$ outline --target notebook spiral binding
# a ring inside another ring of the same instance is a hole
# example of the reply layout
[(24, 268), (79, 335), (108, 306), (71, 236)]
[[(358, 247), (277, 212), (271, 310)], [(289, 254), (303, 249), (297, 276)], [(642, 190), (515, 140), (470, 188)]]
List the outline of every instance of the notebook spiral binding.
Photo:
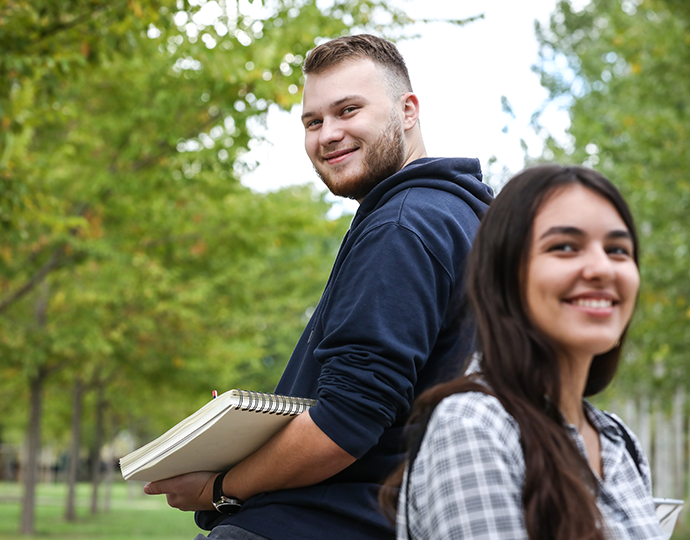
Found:
[(238, 409), (265, 414), (273, 414), (287, 416), (294, 416), (300, 414), (316, 404), (316, 400), (264, 393), (255, 391), (237, 390), (232, 391), (239, 399)]

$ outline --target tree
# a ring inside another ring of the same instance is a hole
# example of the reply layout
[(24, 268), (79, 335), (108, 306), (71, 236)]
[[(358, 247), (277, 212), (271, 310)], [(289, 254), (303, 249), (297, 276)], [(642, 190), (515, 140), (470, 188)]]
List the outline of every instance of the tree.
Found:
[(537, 28), (543, 56), (538, 70), (553, 99), (565, 104), (570, 113), (569, 139), (561, 142), (548, 137), (544, 157), (596, 167), (619, 186), (630, 204), (641, 235), (641, 269), (642, 285), (637, 313), (630, 335), (630, 347), (617, 384), (622, 392), (647, 392), (652, 389), (669, 403), (678, 385), (688, 387), (690, 372), (686, 357), (690, 341), (690, 233), (687, 226), (687, 210), (690, 206), (690, 152), (690, 9), (684, 0), (600, 0), (577, 11), (566, 0), (559, 3), (548, 28)]
[(142, 433), (157, 432), (164, 421), (206, 398), (211, 388), (243, 383), (266, 389), (284, 363), (300, 328), (305, 307), (317, 300), (345, 222), (324, 220), (327, 204), (305, 187), (265, 196), (254, 195), (237, 182), (242, 170), (239, 159), (250, 143), (247, 119), (261, 117), (272, 103), (288, 109), (296, 102), (302, 81), (298, 66), (315, 41), (355, 29), (394, 29), (405, 23), (404, 16), (381, 0), (342, 0), (325, 7), (313, 1), (285, 0), (242, 2), (138, 0), (68, 0), (63, 2), (11, 0), (0, 7), (0, 228), (0, 351), (4, 368), (26, 382), (24, 398), (30, 402), (29, 447), (21, 533), (33, 533), (33, 502), (44, 393), (55, 372), (64, 380), (110, 373), (102, 399), (127, 404), (127, 411), (111, 409), (114, 419), (132, 425)]

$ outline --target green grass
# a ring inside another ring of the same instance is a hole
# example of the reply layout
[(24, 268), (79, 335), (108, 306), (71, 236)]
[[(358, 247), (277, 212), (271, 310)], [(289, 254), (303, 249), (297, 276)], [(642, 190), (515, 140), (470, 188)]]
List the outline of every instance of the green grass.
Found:
[[(200, 532), (194, 523), (192, 513), (178, 511), (167, 506), (164, 496), (144, 496), (139, 484), (127, 485), (121, 482), (113, 484), (110, 511), (101, 510), (95, 515), (90, 515), (90, 485), (80, 484), (77, 491), (77, 522), (67, 523), (64, 518), (67, 489), (65, 485), (44, 484), (38, 485), (35, 528), (37, 533), (32, 538), (54, 540), (191, 540)], [(0, 483), (0, 540), (16, 540), (19, 536), (22, 486), (15, 483)], [(102, 506), (104, 498), (104, 491), (102, 486), (100, 501)]]
[[(79, 484), (77, 494), (77, 521), (73, 523), (65, 522), (64, 515), (67, 489), (65, 485), (43, 484), (38, 486), (36, 516), (36, 534), (30, 538), (52, 540), (192, 540), (200, 531), (193, 523), (193, 514), (170, 509), (162, 496), (151, 497), (144, 495), (139, 484), (133, 483), (129, 486), (121, 482), (113, 485), (110, 510), (106, 512), (102, 510), (95, 516), (90, 515), (90, 485)], [(0, 540), (17, 540), (18, 535), (21, 506), (22, 487), (15, 483), (0, 483)], [(672, 540), (690, 540), (690, 518), (684, 523), (678, 523)], [(101, 504), (105, 496), (101, 488)]]

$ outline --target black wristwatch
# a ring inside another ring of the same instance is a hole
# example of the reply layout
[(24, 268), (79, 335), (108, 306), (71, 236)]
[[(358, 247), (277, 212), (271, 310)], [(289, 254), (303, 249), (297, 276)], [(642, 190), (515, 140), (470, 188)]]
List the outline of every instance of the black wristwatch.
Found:
[(213, 494), (213, 504), (217, 511), (223, 514), (230, 515), (236, 514), (242, 508), (243, 501), (235, 497), (227, 496), (223, 493), (223, 486), (222, 486), (224, 478), (228, 471), (219, 474), (214, 481)]

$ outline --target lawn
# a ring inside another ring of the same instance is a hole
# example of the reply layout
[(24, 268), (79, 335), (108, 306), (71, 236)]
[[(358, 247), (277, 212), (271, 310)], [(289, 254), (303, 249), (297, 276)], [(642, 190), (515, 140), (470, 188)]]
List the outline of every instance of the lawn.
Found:
[[(168, 508), (163, 497), (151, 497), (144, 495), (139, 484), (133, 483), (129, 485), (120, 482), (113, 485), (110, 511), (92, 516), (89, 511), (90, 499), (90, 485), (79, 484), (77, 494), (78, 522), (68, 523), (64, 520), (66, 485), (44, 484), (38, 487), (38, 503), (36, 511), (36, 534), (33, 538), (44, 540), (192, 540), (200, 530), (194, 524), (192, 514)], [(21, 486), (14, 483), (0, 483), (0, 540), (17, 540), (20, 512)], [(690, 540), (690, 526), (678, 523), (672, 540)]]
[[(33, 538), (51, 540), (192, 540), (199, 531), (193, 521), (193, 515), (172, 509), (166, 505), (164, 496), (145, 496), (136, 482), (129, 486), (121, 482), (113, 485), (111, 500), (111, 509), (107, 512), (101, 510), (97, 515), (90, 515), (90, 486), (85, 484), (79, 485), (77, 493), (77, 522), (67, 523), (64, 518), (66, 494), (66, 485), (44, 484), (37, 486), (36, 533)], [(21, 507), (20, 500), (23, 487), (14, 483), (0, 483), (0, 540), (17, 540)]]

